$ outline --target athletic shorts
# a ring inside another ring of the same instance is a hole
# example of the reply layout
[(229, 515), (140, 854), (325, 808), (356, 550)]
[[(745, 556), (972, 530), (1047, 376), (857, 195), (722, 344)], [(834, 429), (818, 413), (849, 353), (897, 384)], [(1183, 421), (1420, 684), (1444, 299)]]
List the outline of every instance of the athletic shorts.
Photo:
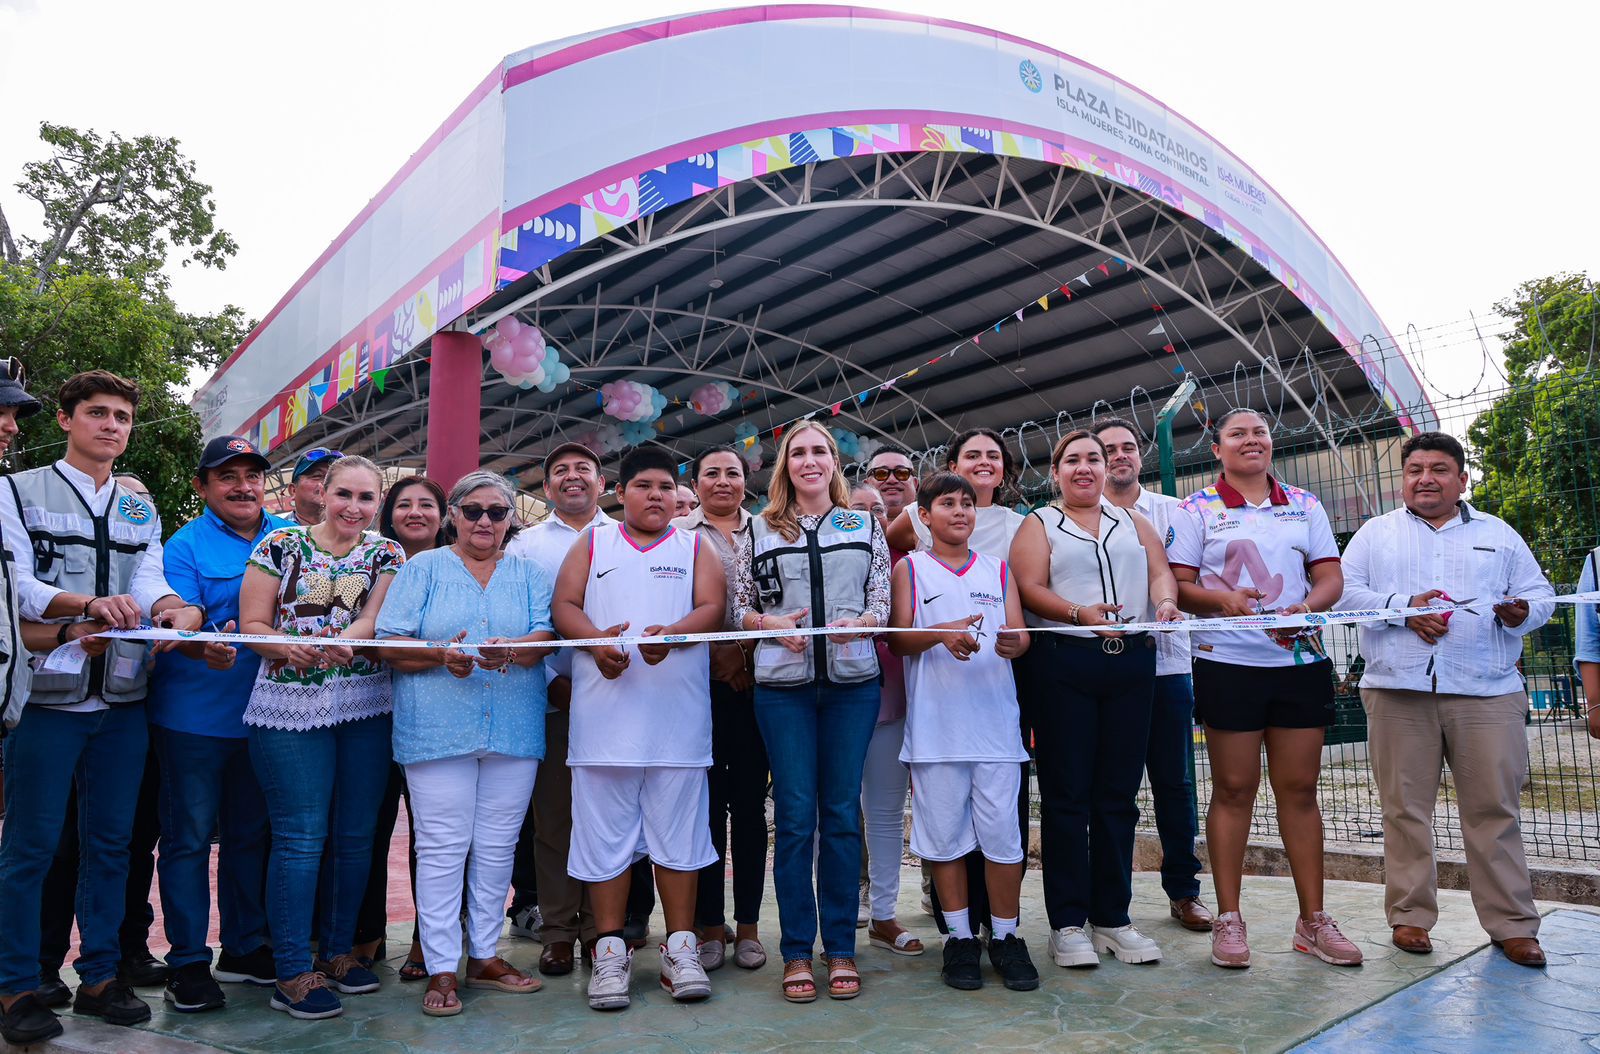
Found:
[(1017, 815), (1021, 778), (1021, 763), (1015, 761), (911, 763), (912, 803), (911, 852), (926, 861), (941, 862), (956, 860), (981, 847), (985, 859), (1000, 864), (1015, 864), (1025, 859)]
[(567, 868), (571, 878), (586, 882), (602, 882), (617, 877), (638, 859), (647, 855), (655, 864), (676, 871), (695, 871), (718, 860), (710, 835), (707, 769), (702, 768), (573, 766), (571, 770), (573, 822)]
[(1196, 658), (1193, 662), (1193, 683), (1196, 717), (1208, 726), (1223, 731), (1255, 732), (1271, 728), (1325, 728), (1334, 722), (1333, 666), (1330, 661), (1275, 667), (1255, 667)]

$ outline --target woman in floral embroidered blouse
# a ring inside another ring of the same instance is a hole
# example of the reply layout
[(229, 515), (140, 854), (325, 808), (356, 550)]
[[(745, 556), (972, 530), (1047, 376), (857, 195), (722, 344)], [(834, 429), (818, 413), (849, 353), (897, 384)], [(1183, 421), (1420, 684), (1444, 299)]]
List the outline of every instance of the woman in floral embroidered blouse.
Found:
[[(286, 643), (251, 645), (264, 659), (244, 715), (252, 759), (267, 799), (271, 830), (268, 912), (278, 979), (270, 1005), (299, 1018), (333, 1017), (343, 1011), (329, 985), (347, 994), (377, 990), (378, 977), (350, 952), (355, 924), (368, 873), (376, 817), (391, 756), (391, 691), (389, 670), (336, 641), (339, 637), (371, 638), (385, 592), (405, 557), (398, 543), (366, 531), (378, 509), (382, 475), (366, 458), (346, 457), (334, 462), (324, 483), (326, 515), (319, 525), (274, 530), (261, 540), (247, 566), (240, 599), (242, 632), (285, 636)], [(318, 904), (318, 874), (325, 847), (332, 848), (334, 867)], [(320, 950), (314, 965), (309, 950), (313, 903), (319, 909)]]

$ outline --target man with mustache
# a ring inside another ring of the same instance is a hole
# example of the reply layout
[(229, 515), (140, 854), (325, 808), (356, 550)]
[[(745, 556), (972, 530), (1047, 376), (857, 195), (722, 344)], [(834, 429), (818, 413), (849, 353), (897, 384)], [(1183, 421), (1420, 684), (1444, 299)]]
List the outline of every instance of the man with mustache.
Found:
[(1510, 962), (1534, 968), (1547, 963), (1537, 938), (1540, 923), (1520, 831), (1520, 793), (1530, 770), (1524, 725), (1529, 701), (1517, 669), (1524, 638), (1551, 619), (1553, 589), (1523, 539), (1504, 521), (1475, 509), (1462, 498), (1468, 482), (1463, 449), (1456, 439), (1442, 432), (1413, 435), (1402, 444), (1402, 508), (1368, 521), (1356, 532), (1344, 554), (1345, 591), (1337, 607), (1345, 610), (1426, 605), (1436, 599), (1479, 600), (1483, 608), (1359, 624), (1360, 651), (1367, 660), (1360, 689), (1369, 724), (1371, 760), (1383, 811), (1387, 915), (1396, 948), (1421, 955), (1433, 951), (1428, 932), (1438, 919), (1433, 822), (1443, 762), (1451, 766), (1473, 901), (1480, 923)]

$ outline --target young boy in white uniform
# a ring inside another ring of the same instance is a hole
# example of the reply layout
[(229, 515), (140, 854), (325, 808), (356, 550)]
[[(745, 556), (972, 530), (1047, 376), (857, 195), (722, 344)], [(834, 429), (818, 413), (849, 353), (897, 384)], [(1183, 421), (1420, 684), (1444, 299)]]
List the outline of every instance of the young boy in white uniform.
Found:
[(911, 850), (930, 864), (947, 928), (942, 979), (951, 987), (968, 990), (982, 987), (981, 946), (971, 927), (965, 856), (977, 847), (982, 849), (993, 927), (989, 957), (1007, 988), (1022, 991), (1037, 989), (1040, 980), (1023, 941), (1016, 933), (1025, 856), (1017, 812), (1022, 762), (1027, 759), (1019, 729), (1018, 705), (1010, 661), (1025, 652), (1031, 642), (1027, 633), (995, 633), (1002, 627), (1023, 625), (1022, 601), (1010, 584), (1006, 561), (974, 552), (968, 544), (977, 516), (976, 493), (966, 479), (944, 471), (921, 483), (915, 513), (931, 532), (932, 549), (911, 553), (896, 566), (892, 578), (891, 626), (964, 632), (890, 634), (890, 650), (906, 658), (907, 720), (900, 760), (910, 765), (913, 791)]
[[(573, 830), (567, 873), (588, 884), (598, 937), (588, 995), (594, 1009), (620, 1009), (628, 1006), (632, 954), (622, 937), (632, 863), (648, 854), (653, 863), (669, 936), (661, 948), (660, 984), (680, 1001), (705, 999), (711, 991), (698, 957), (694, 918), (697, 872), (717, 858), (710, 838), (707, 773), (712, 757), (708, 648), (703, 644), (639, 644), (640, 664), (623, 647), (604, 645), (581, 650), (574, 656), (568, 764), (572, 772)], [(724, 573), (715, 551), (698, 546), (698, 534), (671, 528), (678, 474), (674, 460), (662, 449), (640, 447), (623, 459), (618, 479), (623, 521), (592, 526), (575, 542), (558, 575), (551, 613), (556, 627), (567, 638), (616, 637), (628, 632), (648, 636), (710, 632), (722, 628), (725, 603)]]

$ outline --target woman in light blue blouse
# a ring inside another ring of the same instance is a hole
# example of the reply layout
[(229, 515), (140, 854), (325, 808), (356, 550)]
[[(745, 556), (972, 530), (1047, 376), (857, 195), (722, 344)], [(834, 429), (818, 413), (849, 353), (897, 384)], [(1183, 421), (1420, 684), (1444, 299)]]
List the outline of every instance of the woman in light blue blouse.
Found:
[(386, 654), (394, 676), (394, 756), (405, 769), (414, 821), (417, 859), (416, 904), (429, 983), (422, 1009), (429, 1016), (453, 1016), (463, 1008), (455, 990), (462, 942), (461, 905), (465, 870), (467, 907), (467, 986), (517, 993), (535, 992), (540, 982), (501, 959), (496, 952), (509, 887), (515, 846), (544, 750), (545, 678), (538, 666), (546, 650), (483, 646), (554, 639), (549, 611), (553, 583), (534, 561), (502, 552), (515, 518), (515, 489), (504, 477), (482, 470), (465, 476), (448, 495), (448, 518), (455, 541), (450, 546), (421, 553), (397, 574), (376, 629), (379, 636), (480, 645), (476, 656), (460, 648), (415, 649)]

